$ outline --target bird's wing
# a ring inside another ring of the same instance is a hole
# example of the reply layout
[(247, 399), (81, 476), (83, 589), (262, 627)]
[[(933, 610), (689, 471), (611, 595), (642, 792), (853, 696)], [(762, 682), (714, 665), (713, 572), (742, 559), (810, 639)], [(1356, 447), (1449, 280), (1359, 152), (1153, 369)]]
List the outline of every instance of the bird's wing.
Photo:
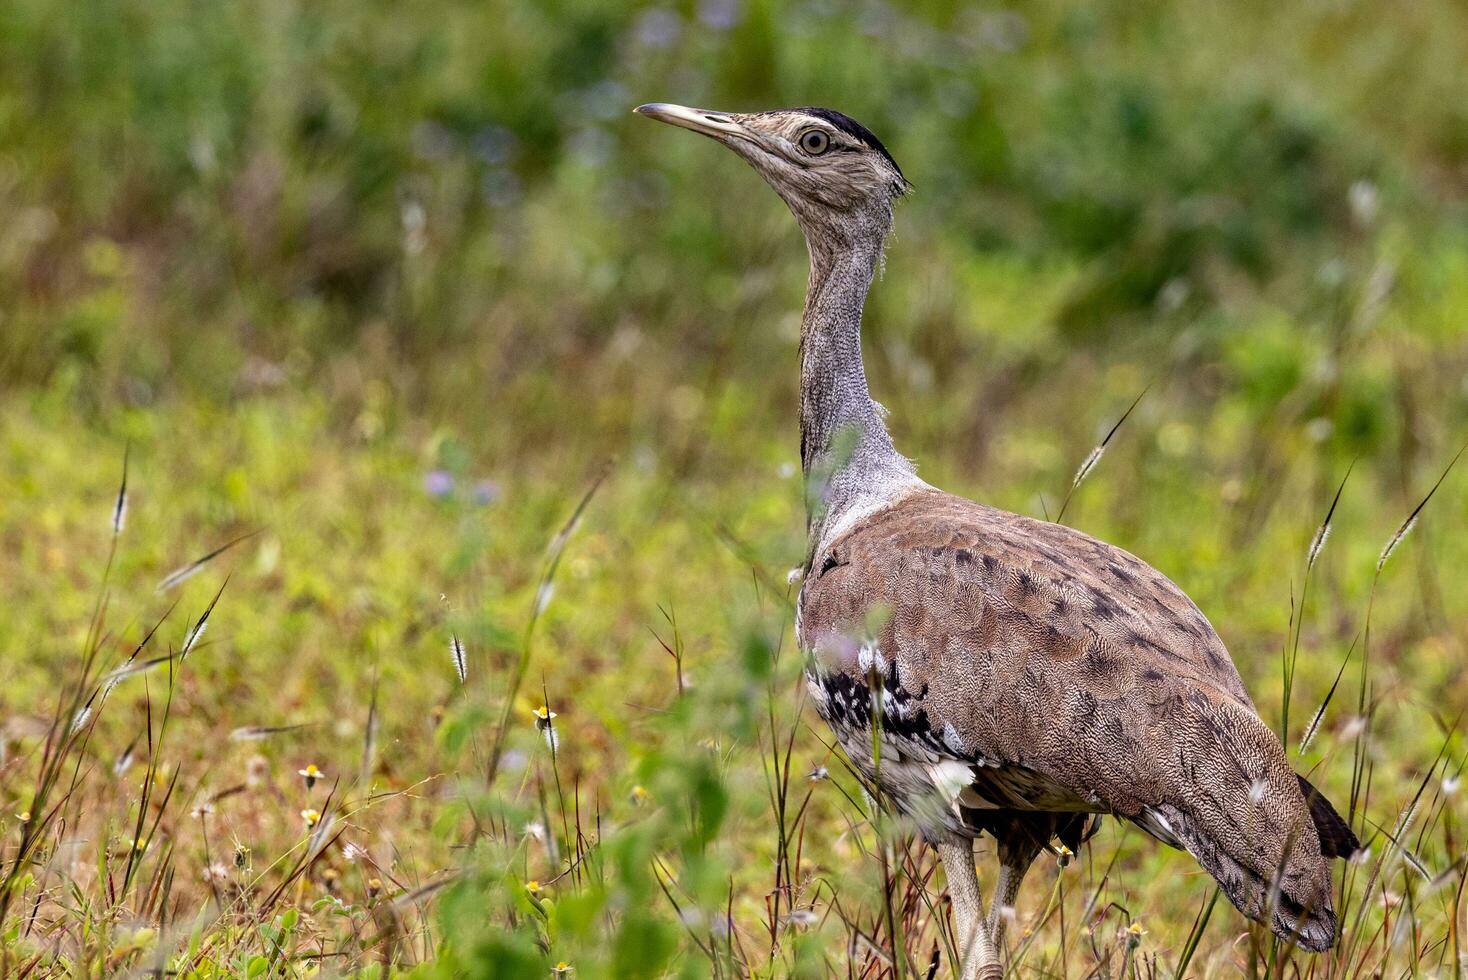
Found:
[(920, 491), (855, 526), (814, 558), (801, 597), (802, 640), (820, 674), (859, 687), (872, 676), (861, 651), (888, 669), (889, 700), (903, 703), (906, 725), (919, 718), (928, 730), (918, 737), (988, 768), (1021, 767), (1190, 851), (1246, 915), (1273, 919), (1276, 930), (1298, 930), (1300, 944), (1321, 949), (1334, 939), (1329, 870), (1301, 787), (1276, 737), (1259, 719), (1225, 647), (1199, 609), (1168, 579), (1134, 556), (1069, 528), (1013, 515), (936, 491)]

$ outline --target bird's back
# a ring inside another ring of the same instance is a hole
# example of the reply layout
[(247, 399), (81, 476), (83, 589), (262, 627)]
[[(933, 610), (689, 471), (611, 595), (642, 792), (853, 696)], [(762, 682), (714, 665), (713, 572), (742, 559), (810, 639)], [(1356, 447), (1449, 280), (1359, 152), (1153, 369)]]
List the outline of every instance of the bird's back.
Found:
[[(854, 709), (879, 675), (883, 689), (881, 725), (893, 736), (892, 780), (921, 770), (935, 786), (973, 778), (953, 802), (953, 812), (1088, 810), (1113, 813), (1192, 853), (1240, 909), (1317, 950), (1334, 941), (1329, 868), (1317, 823), (1355, 843), (1335, 812), (1291, 770), (1280, 742), (1258, 717), (1226, 649), (1204, 615), (1171, 581), (1134, 556), (1067, 527), (1022, 517), (926, 488), (867, 518), (815, 555), (799, 601), (802, 644), (812, 652), (811, 688), (823, 713), (838, 730), (870, 724), (869, 715)], [(859, 752), (862, 739), (848, 730), (842, 744)], [(895, 794), (916, 792), (910, 779), (888, 789)], [(1280, 899), (1271, 913), (1269, 893), (1277, 875)], [(918, 760), (918, 770), (901, 766), (903, 752)]]

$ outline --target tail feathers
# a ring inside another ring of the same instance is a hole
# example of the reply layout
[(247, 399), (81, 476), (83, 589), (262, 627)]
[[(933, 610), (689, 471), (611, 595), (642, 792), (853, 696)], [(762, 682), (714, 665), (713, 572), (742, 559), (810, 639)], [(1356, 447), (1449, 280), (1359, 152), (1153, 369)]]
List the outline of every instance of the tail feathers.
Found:
[(1302, 776), (1297, 776), (1301, 791), (1310, 809), (1311, 817), (1320, 841), (1322, 855), (1328, 858), (1349, 858), (1361, 849), (1360, 842), (1344, 819), (1340, 816), (1328, 799)]
[[(1223, 849), (1184, 812), (1169, 804), (1146, 808), (1135, 822), (1154, 837), (1187, 850), (1218, 883), (1228, 898), (1243, 914), (1257, 921), (1267, 921), (1276, 934), (1306, 950), (1320, 952), (1330, 949), (1335, 943), (1337, 922), (1329, 894), (1329, 869), (1323, 866), (1324, 889), (1316, 876), (1291, 881), (1284, 877), (1277, 885), (1241, 863)], [(1314, 900), (1303, 900), (1303, 892), (1315, 892)]]

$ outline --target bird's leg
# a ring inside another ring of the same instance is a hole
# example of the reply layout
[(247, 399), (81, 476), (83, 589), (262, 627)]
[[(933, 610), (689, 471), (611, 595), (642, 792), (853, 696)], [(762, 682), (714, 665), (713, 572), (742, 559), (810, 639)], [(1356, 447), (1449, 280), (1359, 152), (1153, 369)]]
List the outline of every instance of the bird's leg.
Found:
[(954, 914), (954, 922), (960, 966), (954, 975), (960, 980), (1000, 980), (1002, 972), (985, 917), (975, 864), (972, 840), (956, 836), (939, 842), (936, 846), (944, 867)]
[(1003, 942), (1007, 921), (1013, 914), (1015, 902), (1023, 879), (1032, 863), (1034, 854), (1023, 857), (1008, 854), (1002, 858), (988, 922), (988, 927), (996, 952), (1004, 948)]

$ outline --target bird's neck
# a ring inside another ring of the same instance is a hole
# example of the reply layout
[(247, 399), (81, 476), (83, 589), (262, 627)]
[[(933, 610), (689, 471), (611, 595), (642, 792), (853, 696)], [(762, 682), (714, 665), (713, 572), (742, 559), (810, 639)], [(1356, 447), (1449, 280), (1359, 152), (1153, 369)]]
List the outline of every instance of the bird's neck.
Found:
[(862, 360), (861, 324), (864, 301), (882, 257), (882, 233), (878, 232), (836, 245), (823, 244), (808, 235), (811, 269), (801, 331), (801, 453), (806, 485), (807, 521), (813, 550), (846, 513), (870, 505), (915, 480), (911, 463), (897, 453), (882, 419), (883, 410), (872, 400)]

